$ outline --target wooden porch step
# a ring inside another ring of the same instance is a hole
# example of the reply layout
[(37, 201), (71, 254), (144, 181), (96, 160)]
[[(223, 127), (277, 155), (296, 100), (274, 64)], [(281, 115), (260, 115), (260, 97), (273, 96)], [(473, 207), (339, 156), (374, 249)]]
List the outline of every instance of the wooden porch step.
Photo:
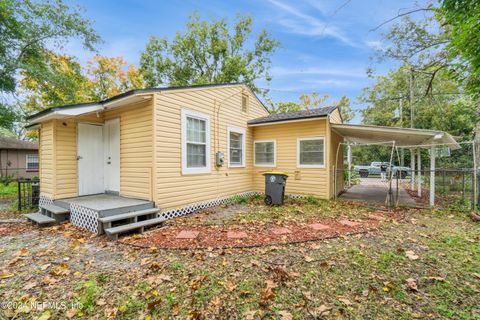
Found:
[(58, 215), (63, 215), (69, 213), (69, 210), (55, 205), (49, 204), (45, 204), (40, 206), (41, 209), (48, 211), (53, 214)]
[(47, 216), (40, 213), (33, 213), (29, 214), (25, 214), (26, 219), (37, 224), (40, 226), (43, 225), (53, 224), (56, 223), (56, 220), (52, 218)]
[(147, 215), (154, 214), (158, 213), (161, 210), (157, 208), (151, 208), (153, 209), (148, 209), (136, 211), (115, 215), (99, 218), (99, 222), (106, 223), (132, 218)]
[(154, 225), (159, 224), (167, 220), (166, 218), (162, 217), (157, 217), (159, 218), (150, 219), (134, 223), (127, 224), (119, 226), (106, 229), (105, 228), (105, 232), (110, 239), (117, 240), (118, 238), (118, 234), (124, 233), (128, 231), (139, 229), (142, 233), (145, 227)]

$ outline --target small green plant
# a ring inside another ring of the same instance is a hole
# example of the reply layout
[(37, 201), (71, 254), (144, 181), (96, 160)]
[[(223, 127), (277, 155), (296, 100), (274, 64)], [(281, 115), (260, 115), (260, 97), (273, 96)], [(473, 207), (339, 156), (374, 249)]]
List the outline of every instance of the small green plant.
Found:
[(95, 310), (97, 297), (101, 294), (102, 288), (98, 286), (98, 284), (96, 280), (93, 279), (88, 281), (80, 282), (77, 287), (76, 290), (80, 291), (80, 294), (78, 300), (81, 306), (81, 311), (91, 312)]
[(14, 181), (14, 177), (10, 175), (6, 175), (8, 176), (4, 176), (0, 177), (0, 183), (4, 185), (6, 187), (7, 187)]
[(231, 198), (232, 203), (239, 204), (246, 204), (248, 201), (248, 197), (240, 195), (233, 195)]
[(320, 199), (316, 197), (310, 195), (305, 198), (306, 203), (312, 205), (319, 205), (320, 203)]

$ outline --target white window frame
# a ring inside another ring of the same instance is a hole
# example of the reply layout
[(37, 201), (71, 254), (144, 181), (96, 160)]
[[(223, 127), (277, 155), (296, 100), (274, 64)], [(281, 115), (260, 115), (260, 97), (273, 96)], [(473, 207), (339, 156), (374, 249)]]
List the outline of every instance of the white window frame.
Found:
[[(319, 136), (315, 137), (311, 137), (297, 138), (297, 168), (325, 168), (326, 156), (326, 140), (324, 136)], [(300, 142), (303, 141), (310, 141), (313, 140), (323, 140), (323, 165), (315, 164), (301, 164), (300, 161)]]
[[(28, 172), (38, 172), (39, 170), (40, 161), (39, 156), (38, 154), (26, 154), (26, 163), (25, 170)], [(37, 157), (37, 161), (38, 167), (36, 168), (30, 168), (28, 167), (29, 161), (29, 156), (35, 156)]]
[[(228, 167), (231, 168), (244, 168), (246, 165), (246, 152), (245, 148), (246, 142), (245, 144), (246, 138), (246, 131), (244, 128), (228, 127), (227, 130), (227, 137)], [(230, 134), (231, 132), (235, 133), (242, 134), (242, 142), (241, 140), (242, 148), (242, 155), (241, 164), (232, 164), (230, 161)]]
[[(211, 173), (211, 151), (210, 128), (210, 116), (206, 114), (194, 111), (187, 109), (182, 109), (181, 114), (181, 127), (182, 137), (181, 141), (182, 145), (182, 174), (192, 174)], [(188, 168), (187, 165), (187, 118), (195, 118), (201, 120), (206, 121), (206, 166), (198, 168)]]
[[(276, 145), (276, 140), (255, 140), (254, 143), (254, 166), (257, 167), (269, 167), (273, 168), (276, 167), (276, 158), (277, 154)], [(274, 160), (273, 164), (257, 164), (256, 159), (256, 144), (259, 143), (266, 143), (268, 142), (273, 142), (274, 146)]]

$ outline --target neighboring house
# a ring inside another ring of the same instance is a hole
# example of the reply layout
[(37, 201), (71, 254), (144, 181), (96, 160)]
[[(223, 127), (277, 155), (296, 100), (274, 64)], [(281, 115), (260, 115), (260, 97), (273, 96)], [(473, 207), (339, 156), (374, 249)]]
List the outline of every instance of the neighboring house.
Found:
[(0, 177), (4, 177), (9, 176), (15, 178), (32, 178), (38, 176), (39, 172), (38, 144), (33, 142), (15, 139), (15, 138), (0, 136)]

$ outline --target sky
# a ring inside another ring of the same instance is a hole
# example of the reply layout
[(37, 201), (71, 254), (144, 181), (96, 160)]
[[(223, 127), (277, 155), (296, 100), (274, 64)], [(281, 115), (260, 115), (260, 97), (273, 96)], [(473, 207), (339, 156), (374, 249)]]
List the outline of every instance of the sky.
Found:
[[(69, 0), (68, 4), (81, 6), (85, 11), (85, 16), (92, 20), (94, 29), (100, 34), (104, 42), (99, 47), (100, 54), (112, 57), (123, 56), (129, 63), (138, 65), (140, 53), (144, 50), (150, 36), (165, 37), (172, 39), (177, 31), (185, 30), (185, 24), (191, 14), (196, 11), (205, 20), (225, 18), (232, 24), (238, 14), (249, 14), (254, 18), (253, 34), (257, 35), (262, 29), (268, 30), (274, 38), (280, 41), (281, 46), (273, 55), (271, 69), (272, 81), (268, 83), (261, 79), (256, 82), (257, 86), (270, 88), (270, 97), (274, 102), (285, 101), (298, 102), (298, 98), (301, 94), (315, 92), (329, 95), (335, 100), (346, 94), (351, 100), (353, 109), (357, 111), (366, 106), (355, 102), (364, 87), (371, 85), (373, 80), (367, 77), (366, 71), (370, 67), (374, 67), (376, 74), (384, 74), (396, 66), (394, 61), (379, 65), (372, 61), (375, 51), (384, 46), (381, 34), (388, 31), (388, 25), (377, 31), (370, 30), (401, 12), (415, 7), (417, 2), (408, 0), (265, 0), (240, 0), (236, 1), (216, 0), (185, 0), (181, 1), (129, 0), (85, 0), (81, 1)], [(86, 62), (94, 54), (84, 50), (78, 42), (72, 41), (65, 48), (66, 53), (77, 56), (81, 62)], [(352, 123), (358, 123), (362, 120), (358, 111)]]

